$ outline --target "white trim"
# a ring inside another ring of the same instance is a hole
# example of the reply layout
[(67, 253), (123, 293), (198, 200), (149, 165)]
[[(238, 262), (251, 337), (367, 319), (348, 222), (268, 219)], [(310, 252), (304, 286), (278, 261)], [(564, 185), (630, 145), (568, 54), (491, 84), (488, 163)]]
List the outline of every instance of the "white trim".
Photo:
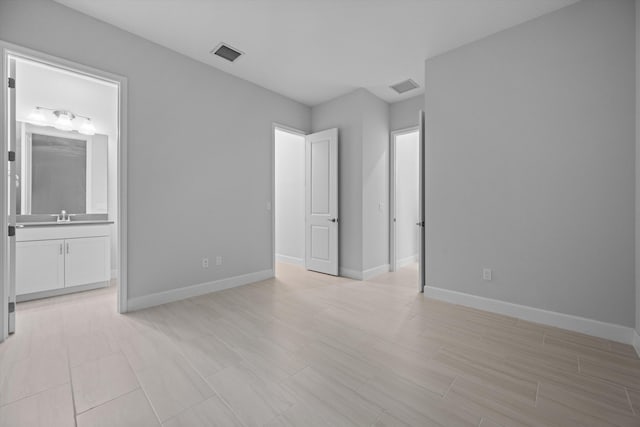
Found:
[(388, 272), (390, 271), (390, 266), (389, 264), (385, 264), (370, 269), (364, 270), (362, 273), (362, 280), (368, 280), (372, 278)]
[(633, 333), (633, 342), (632, 344), (638, 356), (640, 357), (640, 336), (638, 333), (638, 331), (634, 330)]
[[(634, 336), (638, 337), (634, 329), (624, 326), (576, 316), (546, 310), (473, 295), (426, 285), (424, 291), (425, 296), (444, 301), (513, 317), (528, 321), (569, 330), (627, 344), (634, 344)], [(640, 347), (636, 344), (636, 350)], [(635, 342), (639, 342), (636, 337)]]
[(111, 269), (111, 279), (117, 279), (118, 274), (118, 270), (116, 269)]
[(221, 279), (214, 281), (193, 285), (129, 299), (128, 304), (129, 311), (133, 311), (160, 305), (185, 299), (227, 289), (254, 283), (274, 277), (274, 271), (270, 269), (247, 274)]
[(414, 254), (414, 255), (397, 260), (397, 267), (398, 269), (410, 264), (418, 262), (418, 254)]
[[(7, 230), (8, 226), (8, 220), (6, 212), (8, 212), (8, 196), (6, 193), (8, 186), (8, 149), (8, 135), (9, 114), (6, 108), (9, 102), (7, 85), (4, 83), (8, 81), (9, 76), (8, 71), (8, 56), (7, 47), (4, 43), (0, 42), (2, 49), (2, 57), (0, 61), (2, 65), (2, 81), (3, 87), (1, 91), (2, 95), (2, 107), (3, 113), (0, 122), (0, 136), (3, 145), (0, 151), (1, 172), (0, 181), (0, 224), (0, 230)], [(9, 246), (9, 241), (5, 232), (0, 242), (0, 342), (4, 341), (8, 336), (8, 319), (9, 285), (10, 279), (7, 261)]]
[(340, 267), (339, 270), (339, 275), (342, 277), (350, 278), (356, 280), (363, 280), (363, 273), (359, 271)]
[(341, 267), (339, 269), (339, 276), (361, 281), (364, 280), (368, 280), (381, 274), (386, 273), (390, 271), (390, 264), (384, 264), (379, 266), (369, 269), (362, 271), (354, 270)]
[(294, 257), (280, 254), (276, 254), (276, 261), (278, 262), (296, 265), (303, 266), (304, 268), (305, 264), (304, 258)]

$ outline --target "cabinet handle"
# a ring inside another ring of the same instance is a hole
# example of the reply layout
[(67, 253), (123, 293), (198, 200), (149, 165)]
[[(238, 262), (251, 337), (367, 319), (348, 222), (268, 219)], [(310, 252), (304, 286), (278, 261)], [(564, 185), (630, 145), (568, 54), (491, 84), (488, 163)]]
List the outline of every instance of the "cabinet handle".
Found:
[(70, 253), (69, 248), (69, 243), (67, 243), (66, 246), (66, 253), (68, 254)]
[(62, 255), (63, 253), (63, 246), (62, 242), (59, 246), (59, 254)]

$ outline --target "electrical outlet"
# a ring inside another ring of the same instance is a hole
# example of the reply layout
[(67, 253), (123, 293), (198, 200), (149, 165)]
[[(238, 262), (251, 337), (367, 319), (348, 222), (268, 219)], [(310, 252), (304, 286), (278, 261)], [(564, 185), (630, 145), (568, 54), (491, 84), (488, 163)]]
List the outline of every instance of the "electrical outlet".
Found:
[(216, 259), (216, 265), (218, 265), (218, 266), (223, 264), (223, 260), (222, 256), (217, 256)]
[(484, 268), (482, 273), (482, 277), (484, 281), (491, 281), (492, 279), (492, 270), (488, 268)]
[(207, 258), (203, 258), (202, 261), (202, 268), (206, 269), (207, 268), (209, 267), (209, 259)]

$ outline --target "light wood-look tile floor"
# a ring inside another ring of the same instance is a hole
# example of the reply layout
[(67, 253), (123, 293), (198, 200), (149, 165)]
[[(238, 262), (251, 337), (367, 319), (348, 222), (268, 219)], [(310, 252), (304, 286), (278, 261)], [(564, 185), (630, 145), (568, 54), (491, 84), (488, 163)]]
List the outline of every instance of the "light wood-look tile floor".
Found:
[(114, 288), (18, 305), (17, 333), (0, 346), (0, 426), (8, 426), (236, 426), (558, 426), (640, 426), (640, 361), (630, 346), (433, 300), (417, 293), (415, 266), (363, 282), (310, 273), (298, 267), (279, 265), (278, 278), (125, 315), (116, 314)]

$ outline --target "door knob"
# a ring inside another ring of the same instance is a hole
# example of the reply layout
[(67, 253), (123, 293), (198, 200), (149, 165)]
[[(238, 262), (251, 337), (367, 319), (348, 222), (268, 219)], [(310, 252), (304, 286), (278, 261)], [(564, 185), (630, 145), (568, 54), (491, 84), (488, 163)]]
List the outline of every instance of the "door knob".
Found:
[(337, 223), (338, 221), (338, 219), (336, 218), (332, 218), (327, 220), (333, 223)]

